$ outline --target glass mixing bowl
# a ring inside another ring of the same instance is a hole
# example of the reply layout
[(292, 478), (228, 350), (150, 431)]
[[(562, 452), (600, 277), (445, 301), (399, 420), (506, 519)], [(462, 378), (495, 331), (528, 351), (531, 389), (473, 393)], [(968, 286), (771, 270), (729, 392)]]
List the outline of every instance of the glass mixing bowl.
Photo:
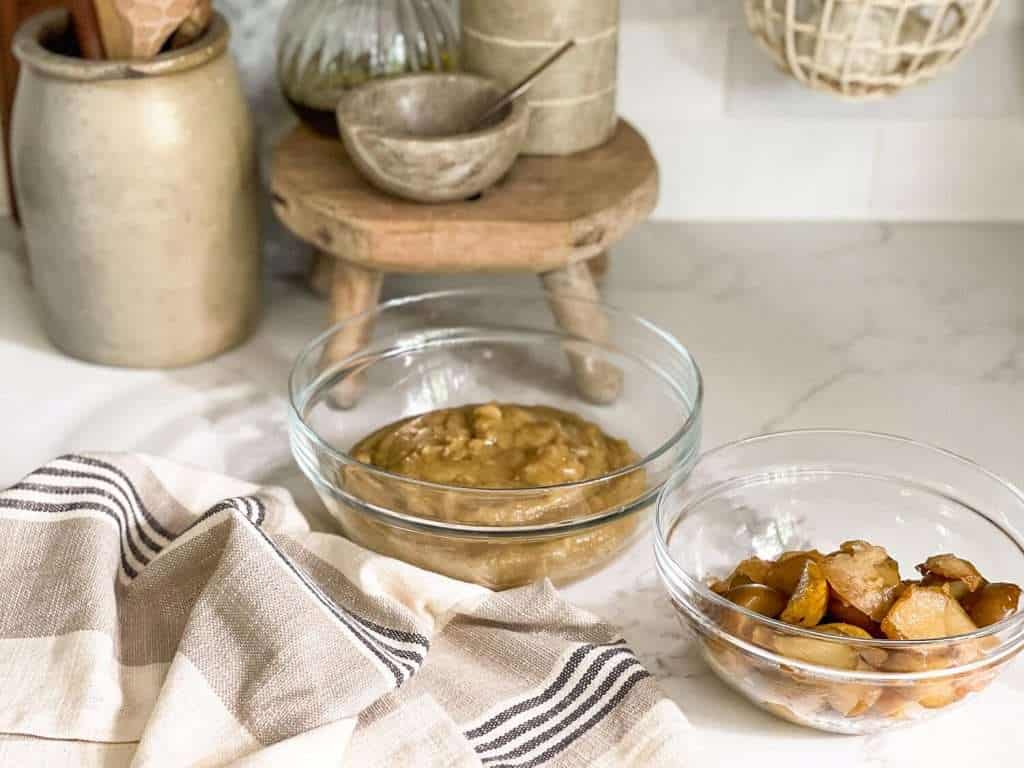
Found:
[[(691, 356), (672, 336), (639, 317), (592, 301), (559, 299), (562, 316), (604, 315), (591, 340), (568, 333), (556, 323), (548, 294), (475, 290), (445, 292), (394, 300), (332, 328), (309, 345), (296, 362), (290, 381), (292, 449), (298, 464), (311, 481), (346, 536), (365, 547), (456, 578), (499, 589), (522, 585), (546, 577), (558, 583), (573, 580), (604, 566), (640, 534), (642, 519), (670, 474), (693, 464), (699, 451), (702, 387), (700, 373)], [(588, 481), (538, 488), (484, 490), (412, 480), (357, 461), (348, 453), (360, 440), (387, 424), (434, 410), (493, 402), (551, 406), (578, 414), (614, 437), (626, 439), (641, 459), (631, 466)], [(614, 402), (599, 404), (576, 388), (579, 371), (620, 370), (623, 387)], [(358, 337), (368, 340), (360, 352), (340, 360), (333, 359), (339, 341)]]
[(770, 560), (787, 550), (835, 550), (841, 542), (859, 538), (886, 548), (908, 577), (908, 569), (932, 555), (950, 552), (973, 561), (989, 580), (1024, 584), (1024, 541), (1017, 527), (1024, 521), (1024, 497), (1015, 488), (975, 464), (947, 452), (896, 437), (844, 431), (803, 431), (761, 436), (723, 447), (702, 457), (691, 471), (669, 481), (658, 503), (655, 543), (657, 568), (684, 625), (715, 674), (755, 704), (789, 721), (827, 731), (862, 735), (922, 719), (951, 706), (987, 686), (1024, 645), (1024, 612), (972, 633), (950, 639), (919, 641), (859, 640), (802, 629), (749, 611), (710, 591), (706, 580), (726, 575), (742, 560), (753, 555)]

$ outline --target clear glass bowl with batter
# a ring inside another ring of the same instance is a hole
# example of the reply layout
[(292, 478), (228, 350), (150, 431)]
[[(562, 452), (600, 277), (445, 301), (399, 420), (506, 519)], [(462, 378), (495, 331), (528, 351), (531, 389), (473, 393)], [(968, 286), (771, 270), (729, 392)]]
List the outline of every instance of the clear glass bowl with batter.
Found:
[[(546, 578), (562, 584), (601, 569), (644, 531), (645, 514), (670, 474), (695, 462), (700, 443), (702, 386), (699, 370), (689, 353), (669, 334), (633, 314), (580, 299), (578, 311), (599, 311), (606, 321), (598, 339), (585, 339), (566, 332), (555, 322), (546, 293), (474, 290), (445, 292), (394, 300), (332, 328), (312, 342), (298, 358), (290, 380), (292, 449), (296, 459), (346, 536), (363, 546), (449, 576), (502, 590)], [(612, 437), (627, 442), (636, 459), (609, 472), (577, 482), (484, 489), (412, 478), (358, 459), (353, 449), (373, 433), (394, 422), (441, 410), (488, 403), (545, 406), (578, 416)], [(581, 370), (619, 371), (622, 389), (612, 402), (601, 402), (577, 379)], [(351, 335), (356, 328), (369, 340), (360, 352), (336, 361), (329, 352), (339, 338)]]

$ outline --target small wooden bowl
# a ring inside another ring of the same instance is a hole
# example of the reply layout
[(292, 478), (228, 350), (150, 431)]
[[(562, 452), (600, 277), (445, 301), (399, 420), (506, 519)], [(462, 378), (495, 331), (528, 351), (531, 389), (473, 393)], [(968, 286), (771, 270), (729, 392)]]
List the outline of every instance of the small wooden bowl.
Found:
[(524, 100), (516, 101), (481, 130), (469, 130), (479, 118), (504, 92), (495, 81), (469, 74), (417, 74), (370, 82), (347, 93), (336, 108), (340, 134), (353, 163), (372, 185), (402, 198), (429, 204), (469, 199), (492, 186), (509, 171), (526, 142), (530, 114)]

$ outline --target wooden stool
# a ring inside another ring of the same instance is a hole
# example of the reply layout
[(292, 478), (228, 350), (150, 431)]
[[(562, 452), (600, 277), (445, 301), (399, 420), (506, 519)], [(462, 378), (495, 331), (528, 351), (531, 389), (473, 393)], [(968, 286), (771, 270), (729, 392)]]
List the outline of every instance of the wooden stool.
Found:
[[(564, 299), (598, 299), (600, 295), (587, 261), (600, 256), (631, 229), (650, 215), (658, 199), (658, 169), (647, 143), (631, 125), (621, 120), (613, 138), (600, 148), (564, 157), (522, 157), (500, 183), (474, 200), (441, 205), (424, 205), (396, 199), (370, 186), (350, 162), (341, 143), (298, 125), (276, 148), (272, 165), (272, 191), (275, 213), (292, 232), (318, 249), (321, 266), (332, 256), (329, 297), (331, 325), (376, 307), (385, 273), (446, 273), (524, 271), (538, 274), (548, 292), (557, 322), (573, 336), (601, 343), (607, 335), (607, 319), (592, 304)], [(613, 402), (622, 387), (621, 372), (606, 362), (593, 360), (571, 349), (567, 351), (581, 392), (591, 402)], [(347, 333), (339, 334), (326, 354), (331, 361), (347, 358), (366, 344), (373, 330), (368, 322), (351, 326)], [(359, 393), (352, 391), (338, 395), (341, 404), (351, 404)]]

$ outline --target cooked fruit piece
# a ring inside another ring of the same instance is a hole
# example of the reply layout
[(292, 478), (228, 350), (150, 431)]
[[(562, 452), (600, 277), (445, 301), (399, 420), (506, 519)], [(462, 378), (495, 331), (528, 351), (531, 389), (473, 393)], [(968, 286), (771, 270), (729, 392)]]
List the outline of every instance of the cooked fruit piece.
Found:
[(932, 575), (937, 576), (948, 581), (962, 581), (970, 592), (974, 592), (984, 586), (986, 582), (984, 578), (972, 563), (952, 554), (942, 554), (930, 557), (923, 563), (917, 566), (917, 570), (925, 577)]
[(950, 668), (953, 664), (950, 655), (944, 651), (938, 650), (923, 651), (913, 650), (892, 650), (886, 653), (886, 658), (879, 665), (871, 664), (881, 671), (904, 673), (916, 673)]
[(929, 574), (922, 579), (920, 584), (924, 586), (945, 586), (949, 594), (957, 600), (962, 602), (972, 594), (970, 589), (967, 584), (960, 580), (950, 581), (940, 576), (933, 574)]
[(815, 550), (800, 552), (795, 551), (783, 553), (777, 561), (772, 564), (765, 576), (764, 583), (790, 596), (795, 593), (803, 573), (805, 562), (823, 563), (824, 556)]
[(712, 590), (719, 594), (723, 595), (733, 588), (747, 584), (765, 584), (765, 578), (773, 563), (761, 559), (757, 557), (751, 557), (739, 563), (728, 577), (723, 580), (713, 580), (709, 585)]
[(841, 623), (856, 626), (872, 634), (880, 633), (878, 623), (874, 621), (862, 611), (847, 603), (837, 596), (833, 594), (830, 598), (827, 615), (836, 620), (832, 623)]
[(740, 576), (744, 576), (749, 579), (753, 583), (765, 583), (765, 578), (772, 565), (770, 561), (763, 560), (757, 557), (751, 557), (741, 562), (734, 570), (733, 577)]
[(907, 698), (910, 692), (907, 688), (894, 688), (884, 689), (871, 711), (883, 717), (896, 720), (906, 719), (909, 715), (914, 703)]
[(894, 603), (881, 624), (882, 631), (888, 638), (896, 640), (923, 640), (951, 637), (974, 631), (977, 627), (966, 612), (944, 587), (910, 585)]
[(730, 589), (725, 596), (730, 601), (747, 609), (770, 618), (777, 618), (786, 607), (786, 597), (776, 590), (761, 584), (747, 584)]
[(859, 661), (859, 656), (856, 650), (851, 646), (843, 643), (807, 638), (780, 635), (774, 639), (774, 646), (777, 653), (790, 658), (804, 661), (815, 665), (851, 670), (857, 668)]
[(717, 664), (722, 668), (724, 672), (744, 678), (751, 673), (753, 666), (750, 662), (749, 657), (745, 657), (743, 653), (721, 641), (713, 638), (705, 638), (704, 643), (705, 648), (713, 667)]
[(812, 559), (819, 563), (824, 561), (825, 555), (816, 549), (810, 550), (793, 550), (785, 551), (776, 558), (774, 562), (780, 562), (798, 557), (804, 559)]
[(870, 640), (873, 639), (871, 634), (859, 627), (852, 625), (841, 623), (832, 623), (816, 626), (815, 630), (819, 632), (853, 638)]
[(950, 705), (967, 695), (967, 691), (958, 690), (957, 686), (952, 681), (943, 681), (939, 682), (919, 683), (912, 688), (912, 694), (915, 700), (923, 707), (931, 709), (939, 709)]
[(859, 541), (845, 542), (838, 551), (827, 556), (823, 565), (824, 573), (831, 589), (844, 602), (860, 611), (874, 621), (881, 622), (895, 598), (893, 593), (900, 584), (898, 565), (883, 548)]
[(1003, 583), (990, 583), (965, 598), (963, 604), (973, 622), (979, 627), (986, 627), (1004, 620), (1017, 612), (1021, 594), (1021, 588), (1015, 584)]
[(845, 717), (860, 717), (878, 701), (882, 694), (882, 688), (863, 684), (834, 684), (829, 686), (825, 698), (830, 706)]
[(829, 589), (821, 567), (815, 560), (808, 558), (803, 560), (803, 567), (801, 576), (792, 595), (779, 618), (787, 623), (805, 627), (815, 627), (824, 616), (828, 605)]

